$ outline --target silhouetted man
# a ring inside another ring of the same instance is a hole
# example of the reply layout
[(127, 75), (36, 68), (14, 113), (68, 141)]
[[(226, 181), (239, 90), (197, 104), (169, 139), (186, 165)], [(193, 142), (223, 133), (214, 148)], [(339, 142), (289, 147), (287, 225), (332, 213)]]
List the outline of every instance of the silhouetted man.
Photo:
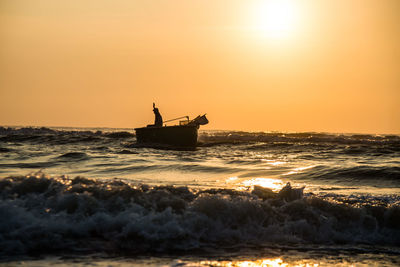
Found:
[(155, 103), (153, 103), (153, 111), (155, 115), (155, 121), (154, 125), (157, 127), (162, 127), (163, 125), (163, 120), (161, 115), (158, 109), (158, 108), (155, 107)]

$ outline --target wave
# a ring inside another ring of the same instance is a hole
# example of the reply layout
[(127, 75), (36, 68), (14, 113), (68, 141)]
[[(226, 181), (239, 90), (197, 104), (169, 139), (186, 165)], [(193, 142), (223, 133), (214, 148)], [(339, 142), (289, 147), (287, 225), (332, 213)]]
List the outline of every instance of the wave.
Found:
[(80, 152), (69, 152), (57, 157), (57, 159), (61, 159), (62, 161), (67, 160), (79, 161), (82, 160), (88, 160), (90, 158), (86, 153)]
[(24, 168), (31, 169), (41, 169), (54, 167), (58, 165), (58, 163), (56, 162), (49, 161), (47, 162), (36, 162), (18, 163), (8, 163), (0, 164), (0, 167), (3, 168), (19, 168), (26, 169)]
[(372, 135), (364, 134), (366, 135), (354, 134), (334, 134), (311, 132), (298, 133), (262, 132), (223, 131), (202, 131), (200, 135), (200, 141), (203, 142), (203, 146), (211, 146), (216, 144), (220, 145), (235, 144), (260, 142), (267, 143), (265, 142), (276, 144), (283, 146), (296, 143), (327, 144), (370, 144), (392, 144), (400, 151), (400, 135)]
[(366, 166), (362, 165), (349, 167), (336, 167), (319, 165), (309, 169), (304, 170), (300, 173), (295, 173), (291, 174), (297, 179), (314, 180), (320, 180), (332, 183), (348, 184), (350, 185), (361, 184), (357, 182), (364, 182), (368, 181), (368, 185), (379, 187), (383, 185), (387, 187), (400, 187), (400, 167), (396, 166)]
[(6, 153), (11, 152), (14, 150), (9, 148), (0, 147), (0, 153)]
[(105, 133), (104, 134), (106, 137), (119, 139), (124, 138), (130, 138), (136, 135), (132, 134), (134, 133), (130, 133), (125, 131), (121, 131), (117, 132)]
[[(41, 255), (62, 252), (102, 252), (116, 254), (168, 253), (194, 251), (206, 251), (210, 249), (247, 248), (268, 246), (327, 245), (359, 244), (400, 246), (400, 200), (398, 196), (386, 196), (385, 199), (351, 196), (351, 201), (345, 196), (328, 195), (324, 198), (311, 194), (302, 197), (299, 193), (293, 198), (282, 197), (263, 188), (257, 188), (253, 191), (242, 191), (223, 189), (209, 189), (205, 190), (186, 187), (162, 186), (151, 186), (144, 184), (134, 184), (117, 179), (106, 181), (78, 177), (70, 179), (64, 176), (50, 178), (41, 172), (24, 176), (12, 176), (0, 180), (0, 256), (4, 258), (17, 255)], [(287, 194), (292, 195), (290, 188)]]
[(104, 132), (97, 130), (98, 131), (82, 130), (59, 130), (43, 127), (25, 127), (21, 128), (9, 127), (0, 127), (0, 141), (7, 142), (30, 142), (61, 145), (75, 143), (96, 142), (107, 141), (107, 139), (119, 139), (134, 138), (134, 134), (126, 131)]
[[(205, 147), (219, 145), (229, 145), (260, 142), (277, 144), (279, 146), (284, 146), (288, 144), (298, 143), (327, 144), (369, 144), (392, 144), (397, 151), (400, 151), (400, 135), (347, 134), (337, 134), (313, 132), (292, 133), (274, 132), (255, 132), (233, 131), (211, 131), (199, 131), (199, 137), (200, 145)], [(131, 138), (135, 136), (133, 132), (113, 130), (114, 131), (87, 130), (86, 128), (81, 130), (70, 130), (42, 127), (4, 127), (0, 126), (0, 140), (7, 141), (26, 141), (38, 139), (45, 137), (55, 136), (62, 137), (63, 135), (89, 138), (87, 141), (99, 140), (94, 137), (106, 137), (112, 139), (118, 139)], [(92, 140), (90, 138), (95, 138)]]

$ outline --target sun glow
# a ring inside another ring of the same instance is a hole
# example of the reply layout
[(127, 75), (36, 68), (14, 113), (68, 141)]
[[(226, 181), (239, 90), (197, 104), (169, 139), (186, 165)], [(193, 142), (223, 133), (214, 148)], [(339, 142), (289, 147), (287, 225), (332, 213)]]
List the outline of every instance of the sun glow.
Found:
[(299, 24), (300, 18), (299, 6), (297, 6), (295, 0), (263, 0), (255, 7), (254, 16), (254, 25), (253, 27), (260, 36), (265, 37), (272, 39), (285, 39), (291, 37), (295, 34)]

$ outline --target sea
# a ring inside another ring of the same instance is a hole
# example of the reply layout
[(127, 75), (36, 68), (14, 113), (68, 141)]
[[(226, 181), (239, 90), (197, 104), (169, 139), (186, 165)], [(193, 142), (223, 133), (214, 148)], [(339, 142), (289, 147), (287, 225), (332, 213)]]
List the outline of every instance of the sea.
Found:
[(400, 266), (400, 135), (383, 135), (305, 132), (300, 133), (199, 130), (199, 146), (193, 150), (160, 149), (137, 146), (134, 129), (38, 127), (4, 127), (0, 128), (0, 266), (333, 266)]

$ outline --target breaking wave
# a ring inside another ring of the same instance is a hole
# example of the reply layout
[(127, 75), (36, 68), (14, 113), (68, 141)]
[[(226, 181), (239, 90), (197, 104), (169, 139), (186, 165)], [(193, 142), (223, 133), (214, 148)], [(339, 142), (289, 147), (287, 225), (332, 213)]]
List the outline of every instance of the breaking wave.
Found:
[(102, 252), (114, 254), (125, 254), (164, 253), (235, 248), (248, 248), (268, 246), (329, 245), (355, 244), (400, 246), (400, 196), (394, 196), (352, 196), (348, 197), (326, 193), (324, 197), (311, 194), (302, 195), (302, 190), (287, 188), (278, 194), (258, 186), (252, 191), (240, 191), (228, 189), (200, 189), (185, 187), (139, 185), (116, 179), (110, 181), (89, 179), (81, 177), (71, 178), (63, 176), (51, 178), (40, 172), (24, 176), (11, 176), (0, 180), (0, 257), (24, 255), (40, 255), (61, 252)]

